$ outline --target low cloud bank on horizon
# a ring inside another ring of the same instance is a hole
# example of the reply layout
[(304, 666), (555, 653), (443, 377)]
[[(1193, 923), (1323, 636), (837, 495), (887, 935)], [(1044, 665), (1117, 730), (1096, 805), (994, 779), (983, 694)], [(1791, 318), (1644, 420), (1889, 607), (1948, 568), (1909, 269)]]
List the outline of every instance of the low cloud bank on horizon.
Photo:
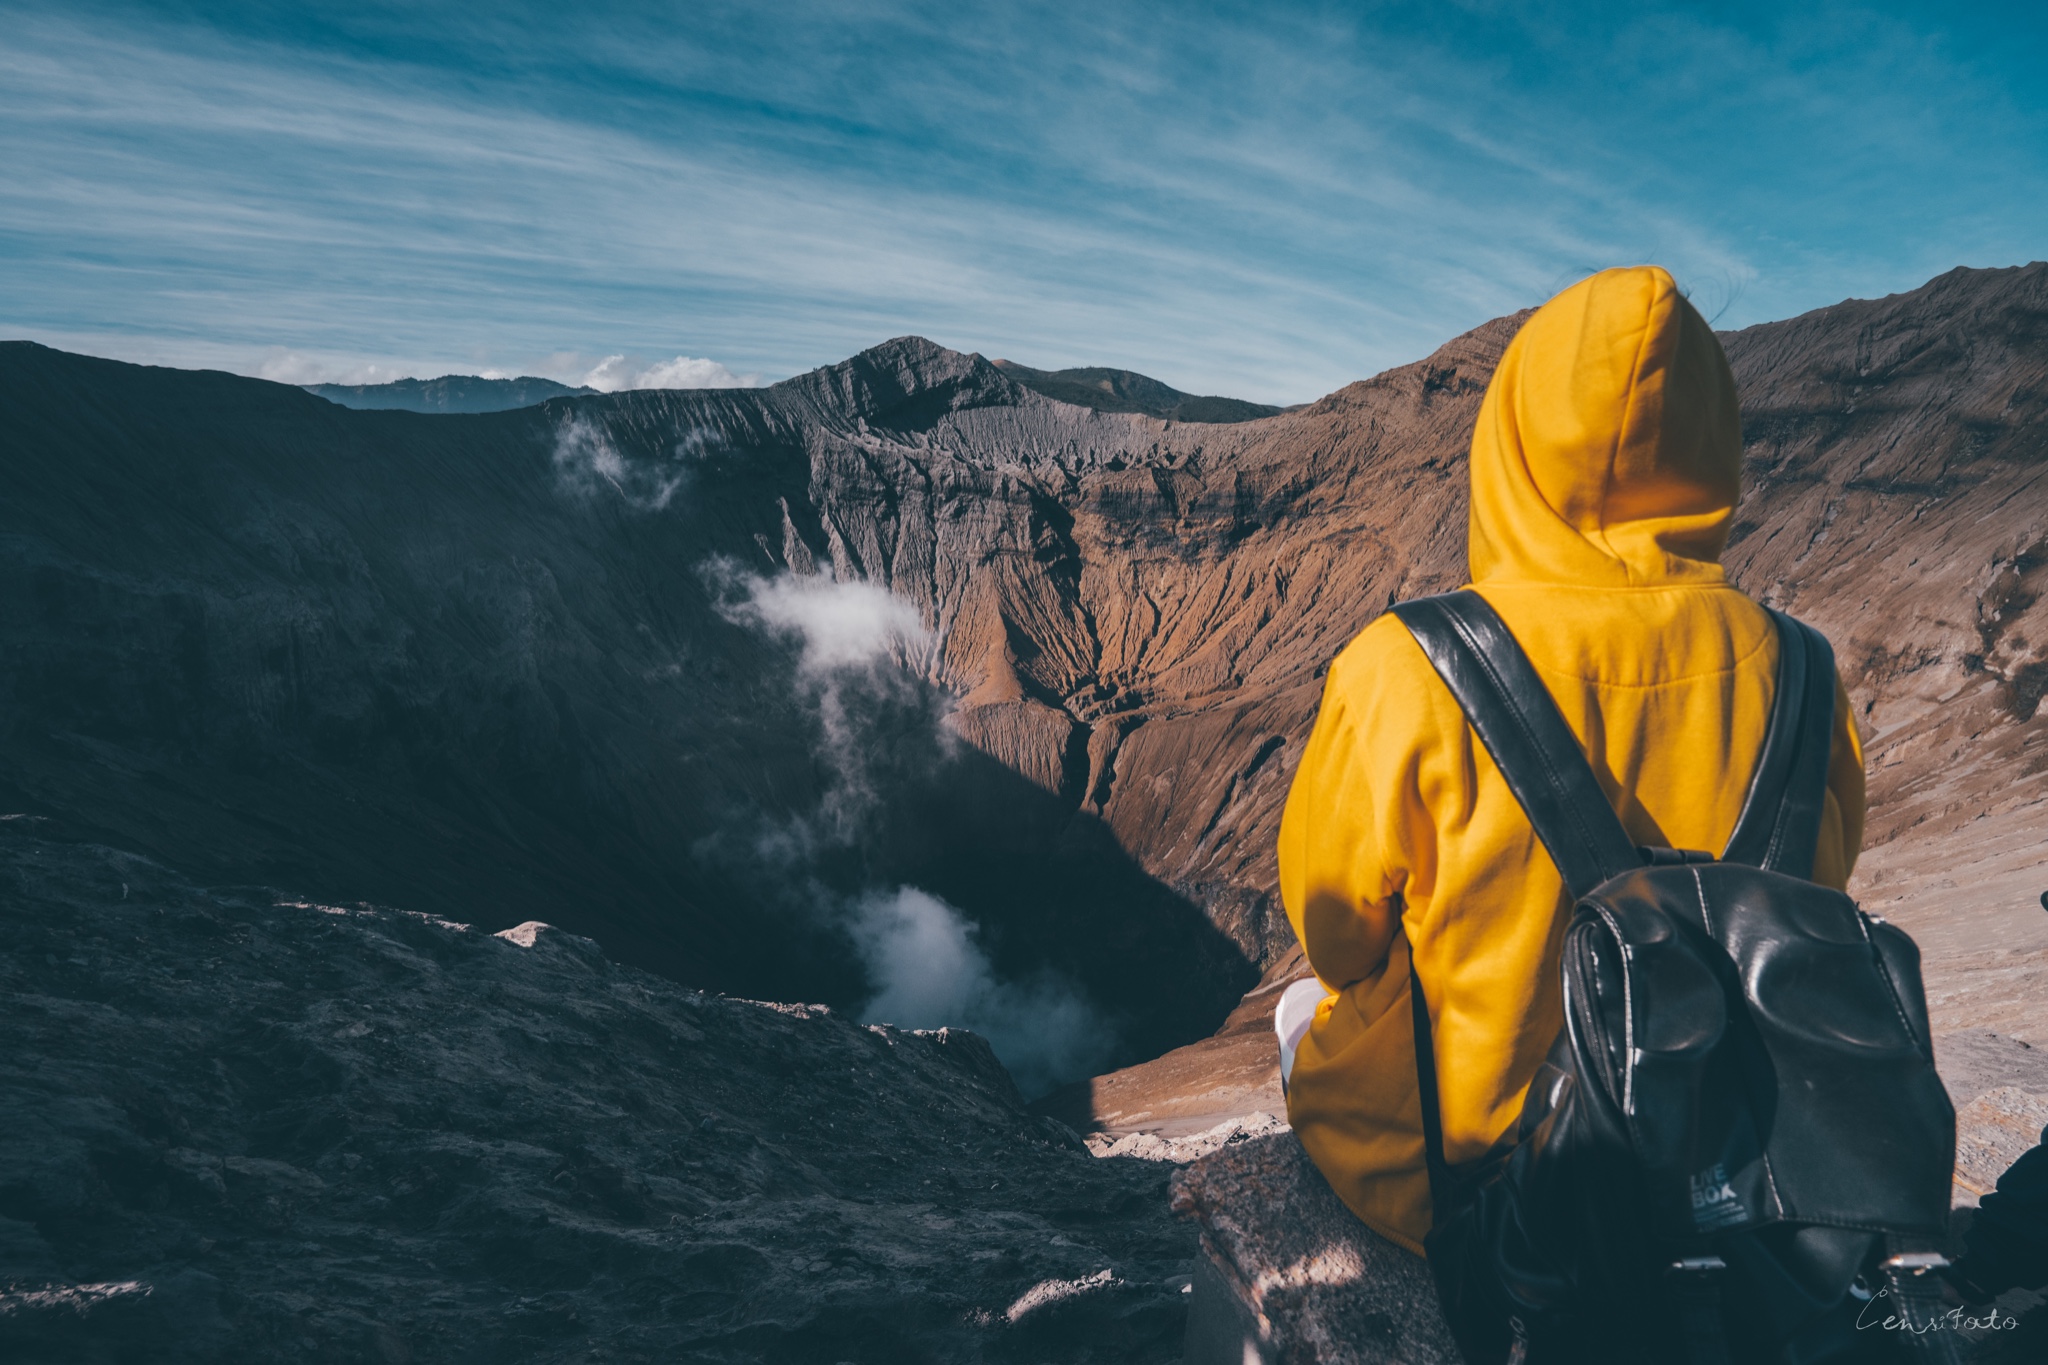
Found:
[(1654, 260), (1670, 266), (1710, 317), (1732, 327), (1913, 287), (1954, 265), (2016, 265), (2048, 254), (2048, 11), (2038, 6), (1561, 4), (1171, 5), (1155, 0), (1085, 12), (1049, 3), (753, 6), (709, 0), (688, 17), (651, 5), (273, 4), (202, 0), (173, 9), (120, 0), (0, 0), (0, 333), (128, 359), (353, 383), (448, 373), (537, 374), (596, 387), (711, 383), (799, 373), (905, 332), (1039, 366), (1128, 365), (1188, 391), (1292, 403), (1403, 361), (1606, 265)]
[[(739, 375), (715, 360), (678, 355), (669, 360), (649, 362), (619, 352), (590, 363), (584, 356), (556, 353), (522, 369), (512, 370), (486, 365), (474, 371), (481, 377), (495, 380), (533, 375), (608, 393), (644, 389), (753, 388), (764, 383), (761, 374)], [(292, 385), (377, 385), (404, 379), (434, 379), (456, 372), (446, 367), (427, 367), (432, 373), (401, 369), (388, 363), (336, 360), (277, 347), (254, 366), (254, 376)]]

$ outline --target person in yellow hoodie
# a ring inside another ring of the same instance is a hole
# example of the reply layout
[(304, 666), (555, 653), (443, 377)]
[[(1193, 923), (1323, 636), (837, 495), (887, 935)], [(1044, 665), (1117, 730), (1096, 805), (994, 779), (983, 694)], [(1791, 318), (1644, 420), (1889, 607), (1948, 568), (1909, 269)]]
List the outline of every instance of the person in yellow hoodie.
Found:
[[(1470, 583), (1513, 631), (1584, 748), (1607, 796), (1637, 844), (1720, 851), (1733, 831), (1765, 730), (1775, 684), (1778, 638), (1766, 611), (1727, 581), (1720, 561), (1740, 492), (1741, 435), (1733, 378), (1718, 339), (1660, 267), (1603, 270), (1538, 309), (1507, 349), (1481, 405), (1470, 456)], [(1346, 1204), (1371, 1227), (1418, 1253), (1431, 1222), (1409, 997), (1410, 959), (1430, 1008), (1447, 1160), (1467, 1163), (1512, 1138), (1528, 1085), (1562, 1025), (1559, 950), (1571, 907), (1560, 876), (1488, 753), (1406, 628), (1391, 614), (1369, 624), (1336, 658), (1285, 808), (1279, 839), (1280, 886), (1290, 921), (1319, 983), (1305, 1035), (1281, 1016), (1290, 1120), (1306, 1150)], [(1864, 812), (1862, 753), (1838, 678), (1836, 726), (1814, 881), (1844, 887), (1860, 845)]]

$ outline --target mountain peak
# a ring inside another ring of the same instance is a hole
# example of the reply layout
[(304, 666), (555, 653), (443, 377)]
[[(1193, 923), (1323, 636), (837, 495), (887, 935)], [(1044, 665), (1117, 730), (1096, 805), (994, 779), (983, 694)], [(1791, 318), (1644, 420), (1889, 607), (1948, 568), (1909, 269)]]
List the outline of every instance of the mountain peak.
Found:
[(842, 361), (790, 379), (775, 387), (793, 390), (823, 408), (840, 411), (863, 420), (896, 426), (920, 423), (943, 411), (1017, 402), (1023, 391), (980, 355), (954, 351), (920, 336), (908, 335), (890, 339)]

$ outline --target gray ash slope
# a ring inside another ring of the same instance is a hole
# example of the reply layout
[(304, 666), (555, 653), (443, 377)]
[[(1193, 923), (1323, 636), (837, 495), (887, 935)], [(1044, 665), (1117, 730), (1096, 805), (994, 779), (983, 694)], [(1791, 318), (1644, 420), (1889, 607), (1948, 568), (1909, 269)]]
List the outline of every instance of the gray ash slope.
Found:
[(1026, 1113), (1002, 1068), (977, 1037), (861, 1027), (817, 1007), (773, 1006), (703, 995), (606, 961), (590, 941), (549, 929), (502, 939), (423, 914), (307, 903), (256, 888), (206, 891), (139, 856), (37, 836), (18, 819), (0, 830), (0, 1223), (0, 1357), (18, 1361), (855, 1361), (1164, 1360), (1177, 1356), (1191, 1233), (1167, 1216), (1163, 1165), (1088, 1157), (1070, 1133)]

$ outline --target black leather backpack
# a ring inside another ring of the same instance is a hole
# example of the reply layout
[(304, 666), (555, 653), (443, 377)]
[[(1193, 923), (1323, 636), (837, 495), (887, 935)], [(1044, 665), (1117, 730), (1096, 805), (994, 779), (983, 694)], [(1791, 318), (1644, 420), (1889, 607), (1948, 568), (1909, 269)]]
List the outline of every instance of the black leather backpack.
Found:
[(1790, 1365), (1897, 1359), (1961, 1360), (1962, 1343), (1936, 1289), (1953, 1169), (1954, 1111), (1935, 1069), (1916, 947), (1907, 935), (1811, 880), (1835, 715), (1833, 654), (1820, 634), (1774, 611), (1781, 647), (1774, 703), (1754, 780), (1724, 854), (1636, 847), (1604, 795), (1575, 737), (1510, 632), (1479, 595), (1465, 591), (1394, 606), (1493, 757), (1577, 901), (1561, 947), (1565, 1025), (1531, 1086), (1512, 1147), (1459, 1169), (1444, 1161), (1435, 1054), (1422, 982), (1410, 980), (1434, 1224), (1425, 1246), (1448, 1323), (1472, 1365), (1502, 1362), (1779, 1362)]

